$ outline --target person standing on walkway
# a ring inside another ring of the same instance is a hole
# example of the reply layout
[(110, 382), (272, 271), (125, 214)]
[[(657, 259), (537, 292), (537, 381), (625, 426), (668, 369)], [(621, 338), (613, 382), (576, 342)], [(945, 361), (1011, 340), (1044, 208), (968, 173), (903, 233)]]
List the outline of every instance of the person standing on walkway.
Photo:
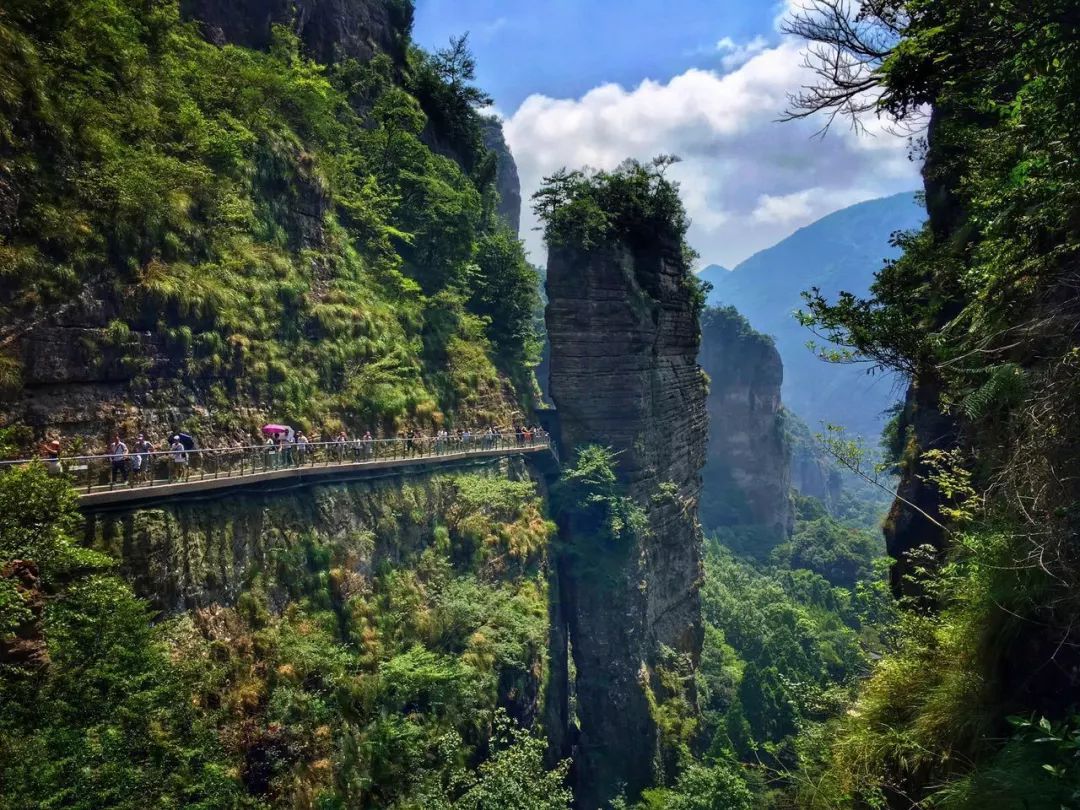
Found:
[(172, 437), (170, 448), (171, 454), (171, 481), (186, 481), (188, 476), (188, 454), (186, 448), (177, 435)]
[(108, 453), (111, 463), (111, 483), (115, 484), (118, 478), (124, 483), (128, 483), (128, 459), (129, 451), (127, 446), (121, 439), (119, 434), (115, 434), (113, 440), (110, 444)]
[(144, 434), (140, 433), (137, 437), (134, 447), (134, 453), (131, 457), (131, 469), (134, 478), (152, 478), (151, 459), (150, 453), (154, 450), (153, 445), (146, 439)]
[(51, 476), (58, 476), (62, 474), (63, 470), (60, 457), (61, 444), (59, 440), (53, 440), (42, 446), (43, 458), (47, 473)]

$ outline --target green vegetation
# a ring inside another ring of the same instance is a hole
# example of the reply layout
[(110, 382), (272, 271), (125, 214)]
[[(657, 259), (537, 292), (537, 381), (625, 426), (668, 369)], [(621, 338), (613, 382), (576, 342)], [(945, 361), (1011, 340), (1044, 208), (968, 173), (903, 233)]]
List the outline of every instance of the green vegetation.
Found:
[[(679, 159), (668, 156), (660, 156), (647, 165), (630, 159), (612, 172), (601, 171), (561, 170), (547, 178), (534, 196), (534, 209), (545, 226), (545, 240), (552, 246), (571, 245), (585, 250), (614, 238), (622, 238), (635, 245), (654, 246), (658, 242), (673, 242), (682, 245), (689, 223), (675, 184), (665, 179), (665, 170)], [(688, 261), (693, 254), (686, 247)]]
[[(312, 532), (299, 543), (277, 548), (249, 577), (233, 607), (215, 606), (151, 622), (152, 611), (116, 573), (113, 559), (78, 547), (72, 538), (78, 520), (71, 490), (35, 466), (0, 476), (0, 615), (3, 621), (0, 649), (0, 807), (318, 807), (567, 808), (569, 798), (562, 784), (566, 766), (544, 769), (545, 743), (517, 725), (532, 723), (542, 696), (547, 634), (546, 582), (542, 568), (552, 524), (543, 519), (532, 484), (479, 474), (436, 480), (448, 499), (440, 525), (415, 548), (402, 538), (392, 557), (378, 560), (366, 536), (330, 543)], [(398, 503), (385, 503), (389, 516), (415, 509), (420, 502), (403, 490)]]
[(708, 289), (690, 272), (697, 255), (685, 240), (690, 221), (680, 198), (678, 184), (665, 178), (666, 169), (680, 159), (662, 154), (647, 164), (629, 159), (613, 171), (569, 171), (563, 169), (546, 178), (538, 191), (533, 196), (534, 210), (544, 226), (545, 241), (552, 249), (567, 248), (584, 251), (621, 242), (648, 255), (658, 252), (670, 259), (674, 259), (685, 273), (686, 283), (692, 285), (693, 300), (699, 312), (704, 309)]
[(557, 510), (571, 512), (583, 528), (583, 535), (594, 539), (602, 546), (627, 546), (634, 536), (648, 530), (646, 513), (640, 505), (625, 495), (615, 471), (616, 455), (610, 448), (587, 444), (576, 451), (575, 465), (564, 470), (553, 494)]
[(710, 307), (702, 313), (701, 323), (703, 332), (715, 332), (722, 336), (725, 345), (735, 344), (768, 347), (775, 346), (775, 339), (768, 335), (754, 329), (747, 318), (735, 307), (718, 305)]
[[(481, 145), (472, 59), (463, 40), (447, 53), (424, 54), (413, 48), (402, 81), (387, 56), (326, 67), (307, 60), (293, 34), (278, 28), (268, 53), (211, 44), (180, 19), (176, 0), (12, 0), (0, 12), (0, 207), (8, 213), (0, 246), (1, 313), (5, 340), (74, 307), (83, 295), (102, 300), (114, 317), (99, 337), (89, 332), (81, 351), (89, 364), (121, 368), (133, 395), (172, 405), (182, 389), (204, 399), (213, 391), (234, 410), (247, 402), (288, 420), (374, 426), (437, 419), (506, 419), (513, 408), (496, 369), (513, 379), (521, 398), (534, 393), (530, 370), (538, 356), (534, 326), (537, 281), (519, 245), (495, 216), (494, 159)], [(427, 125), (456, 144), (461, 163), (434, 153), (419, 137)], [(5, 387), (18, 388), (18, 363), (4, 355), (1, 368)], [(398, 16), (406, 39), (412, 4), (402, 3)]]
[[(799, 497), (794, 538), (768, 552), (734, 530), (708, 540), (702, 596), (706, 636), (696, 683), (701, 716), (696, 745), (704, 754), (696, 758), (684, 751), (680, 776), (673, 786), (646, 792), (639, 808), (735, 808), (786, 807), (792, 789), (801, 777), (797, 770), (806, 757), (807, 740), (846, 708), (860, 679), (871, 669), (871, 660), (892, 642), (888, 630), (895, 612), (887, 586), (881, 543), (874, 531), (832, 518), (819, 501)], [(757, 558), (734, 553), (730, 546), (758, 551)]]
[[(1078, 504), (1076, 291), (1080, 198), (1080, 93), (1080, 23), (1074, 3), (1061, 0), (995, 3), (892, 0), (865, 6), (854, 38), (867, 37), (870, 23), (891, 34), (878, 39), (865, 73), (829, 78), (801, 100), (805, 110), (859, 111), (846, 78), (865, 79), (860, 98), (876, 92), (877, 108), (904, 122), (917, 119), (924, 105), (933, 105), (925, 172), (930, 223), (922, 230), (895, 237), (903, 256), (883, 267), (867, 299), (846, 293), (831, 301), (816, 290), (807, 295), (807, 322), (852, 354), (911, 376), (913, 388), (885, 438), (908, 499), (919, 502), (896, 510), (888, 529), (898, 548), (909, 551), (897, 587), (910, 598), (895, 630), (895, 641), (848, 712), (805, 740), (800, 803), (809, 807), (1055, 808), (1076, 805), (1080, 796), (1074, 744)], [(853, 43), (834, 12), (822, 27), (796, 26), (820, 42), (824, 53), (850, 59)]]

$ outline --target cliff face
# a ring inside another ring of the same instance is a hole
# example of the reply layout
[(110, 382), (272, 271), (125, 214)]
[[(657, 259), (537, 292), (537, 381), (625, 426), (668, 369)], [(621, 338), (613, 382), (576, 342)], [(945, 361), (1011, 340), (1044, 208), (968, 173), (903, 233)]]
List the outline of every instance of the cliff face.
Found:
[[(385, 571), (416, 572), (436, 557), (446, 559), (447, 571), (477, 575), (491, 587), (528, 588), (538, 602), (532, 615), (543, 615), (543, 565), (548, 537), (554, 527), (542, 518), (540, 502), (522, 460), (463, 465), (461, 469), (282, 489), (252, 488), (211, 499), (176, 500), (140, 508), (89, 512), (84, 527), (85, 544), (116, 559), (122, 576), (165, 617), (212, 616), (250, 599), (254, 589), (273, 615), (286, 614), (297, 602), (296, 577), (324, 570), (340, 609), (355, 598), (367, 598)], [(543, 635), (530, 644), (526, 661), (497, 673), (502, 703), (520, 723), (528, 725), (540, 714), (545, 651)], [(515, 493), (509, 500), (499, 496), (501, 487)], [(498, 617), (480, 616), (494, 623)]]
[(701, 502), (701, 523), (706, 530), (728, 527), (758, 527), (776, 540), (791, 535), (793, 520), (789, 490), (791, 453), (785, 434), (781, 402), (783, 367), (779, 353), (771, 339), (752, 330), (745, 319), (734, 308), (708, 310), (703, 319), (700, 364), (711, 379), (708, 401), (709, 439)]
[[(308, 535), (341, 549), (351, 560), (349, 576), (368, 578), (379, 561), (397, 563), (416, 556), (428, 544), (441, 517), (453, 503), (453, 490), (447, 479), (423, 475), (415, 479), (392, 479), (321, 485), (289, 490), (255, 489), (208, 501), (176, 501), (133, 510), (90, 513), (86, 525), (87, 544), (120, 560), (121, 571), (139, 594), (165, 613), (175, 613), (218, 605), (232, 605), (244, 590), (253, 572), (273, 568), (275, 556), (302, 545)], [(289, 594), (270, 592), (278, 610), (283, 608)]]
[(181, 0), (181, 12), (185, 17), (199, 21), (207, 38), (217, 44), (231, 43), (263, 50), (271, 43), (272, 25), (284, 25), (294, 30), (304, 43), (309, 53), (317, 62), (330, 63), (350, 57), (364, 62), (379, 52), (389, 54), (396, 64), (403, 64), (405, 40), (401, 33), (409, 24), (409, 14), (404, 4), (385, 0), (310, 0), (297, 4), (290, 0)]
[[(145, 714), (157, 742), (174, 733), (211, 766), (233, 774), (202, 802), (208, 806), (342, 807), (359, 808), (451, 806), (459, 797), (462, 768), (488, 757), (490, 727), (482, 722), (502, 709), (521, 725), (533, 726), (542, 708), (547, 657), (547, 547), (555, 529), (521, 460), (445, 465), (432, 471), (306, 486), (248, 487), (215, 497), (182, 499), (87, 514), (84, 524), (85, 544), (116, 559), (118, 573), (75, 574), (68, 588), (43, 590), (33, 563), (5, 561), (0, 575), (25, 596), (28, 611), (16, 634), (0, 646), (0, 662), (50, 668), (51, 679), (59, 682), (70, 660), (80, 669), (95, 656), (122, 668), (132, 655), (115, 637), (132, 635), (136, 644), (152, 643), (165, 676), (106, 680), (91, 702), (102, 716)], [(42, 641), (40, 611), (50, 601), (72, 606), (88, 646), (49, 659)], [(146, 608), (126, 595), (128, 582), (157, 609), (154, 636), (141, 632)], [(202, 784), (168, 779), (178, 798), (145, 804), (190, 804)], [(123, 626), (106, 624), (103, 642), (84, 629), (95, 616), (132, 616)], [(113, 760), (127, 768), (144, 767), (141, 750)], [(25, 795), (25, 806), (43, 806), (50, 792)], [(92, 587), (102, 587), (103, 604), (85, 596)], [(187, 717), (174, 732), (171, 712)], [(166, 701), (146, 695), (169, 687)], [(92, 733), (65, 718), (66, 727)], [(94, 795), (88, 806), (108, 804)], [(461, 737), (448, 744), (448, 730)], [(165, 772), (177, 771), (168, 757)]]
[[(242, 351), (235, 350), (216, 370), (201, 369), (196, 377), (189, 373), (192, 345), (165, 334), (145, 308), (135, 315), (114, 286), (105, 277), (84, 286), (76, 297), (54, 309), (52, 315), (15, 332), (7, 341), (21, 363), (20, 387), (10, 392), (0, 392), (0, 424), (27, 426), (36, 436), (57, 435), (98, 440), (116, 428), (130, 437), (136, 430), (147, 431), (158, 441), (182, 426), (197, 433), (204, 444), (245, 435), (237, 431), (234, 418), (214, 418), (220, 407), (210, 389), (225, 391), (235, 411), (250, 414), (252, 421), (273, 416), (243, 387), (249, 370)], [(293, 151), (279, 168), (281, 176), (257, 189), (257, 203), (278, 207), (282, 234), (292, 252), (312, 251), (309, 261), (316, 288), (328, 286), (328, 276), (324, 216), (333, 205), (299, 152)], [(130, 321), (130, 329), (121, 335), (110, 330), (110, 323)]]
[(511, 229), (515, 235), (519, 235), (522, 199), (520, 181), (515, 160), (504, 137), (501, 122), (495, 118), (486, 118), (483, 122), (484, 146), (495, 154), (497, 160), (495, 185), (499, 196), (498, 213)]
[(660, 762), (660, 733), (655, 715), (656, 671), (664, 645), (696, 663), (702, 636), (699, 595), (701, 536), (696, 516), (706, 435), (705, 382), (697, 363), (699, 328), (688, 276), (680, 262), (678, 243), (633, 249), (618, 241), (589, 251), (553, 246), (549, 253), (547, 326), (551, 344), (550, 391), (561, 421), (558, 439), (564, 463), (584, 444), (606, 445), (617, 452), (617, 476), (627, 495), (647, 511), (648, 529), (635, 535), (632, 547), (618, 549), (597, 563), (586, 530), (570, 515), (560, 515), (560, 536), (566, 550), (559, 565), (560, 595), (555, 632), (560, 624), (567, 628), (577, 673), (576, 690), (580, 735), (575, 757), (577, 803), (586, 808), (604, 806), (624, 785), (631, 798), (657, 779)]
[[(389, 157), (376, 142), (382, 123), (370, 110), (384, 82), (332, 83), (333, 73), (270, 44), (272, 24), (283, 23), (297, 31), (306, 54), (323, 64), (344, 58), (366, 60), (378, 50), (403, 67), (410, 23), (411, 0), (183, 0), (183, 13), (201, 27), (120, 4), (112, 16), (56, 18), (44, 5), (3, 23), (2, 42), (19, 42), (17, 60), (0, 47), (0, 60), (10, 64), (14, 104), (0, 113), (19, 127), (0, 165), (0, 424), (25, 454), (43, 439), (60, 439), (64, 455), (100, 451), (114, 430), (130, 439), (141, 430), (158, 443), (176, 429), (191, 433), (206, 447), (226, 440), (246, 442), (265, 421), (285, 421), (315, 433), (391, 429), (447, 418), (508, 424), (519, 407), (518, 394), (496, 366), (491, 340), (477, 340), (476, 303), (422, 297), (400, 274), (440, 284), (467, 271), (471, 250), (491, 224), (482, 216), (484, 188), (422, 147), (418, 131), (396, 131), (395, 142), (409, 145)], [(328, 180), (345, 151), (358, 184), (376, 183), (396, 204)], [(435, 177), (455, 204), (433, 207), (421, 191)], [(64, 44), (70, 36), (86, 40), (84, 59), (74, 64)], [(423, 250), (403, 244), (396, 234), (426, 230)], [(40, 99), (32, 89), (44, 74), (57, 75)], [(451, 91), (429, 70), (427, 93)], [(388, 78), (402, 91), (413, 85), (401, 69)], [(479, 135), (479, 116), (466, 108), (469, 135)], [(100, 119), (103, 130), (91, 132), (77, 123), (84, 117)], [(515, 196), (507, 190), (504, 216), (516, 220)], [(86, 91), (85, 106), (59, 103)], [(216, 42), (238, 43), (226, 49), (206, 43), (199, 30)], [(55, 232), (40, 225), (59, 211)], [(500, 171), (513, 178), (508, 154)]]
[[(956, 416), (947, 413), (941, 404), (942, 385), (935, 374), (928, 373), (909, 383), (898, 429), (904, 434), (910, 433), (913, 452), (909, 452), (901, 465), (897, 495), (884, 526), (887, 551), (896, 561), (890, 572), (891, 587), (895, 595), (914, 595), (909, 575), (912, 571), (911, 552), (923, 546), (930, 546), (943, 553), (947, 544), (947, 538), (939, 523), (933, 523), (909, 504), (938, 521), (941, 517), (942, 493), (926, 478), (931, 471), (920, 457), (930, 450), (947, 450), (957, 446), (959, 427)], [(942, 114), (936, 108), (928, 127), (929, 150), (923, 172), (929, 227), (943, 243), (964, 227), (964, 211), (955, 196), (960, 181), (946, 169), (950, 156), (935, 148), (936, 133), (942, 124)], [(955, 313), (950, 306), (939, 316), (943, 324)]]

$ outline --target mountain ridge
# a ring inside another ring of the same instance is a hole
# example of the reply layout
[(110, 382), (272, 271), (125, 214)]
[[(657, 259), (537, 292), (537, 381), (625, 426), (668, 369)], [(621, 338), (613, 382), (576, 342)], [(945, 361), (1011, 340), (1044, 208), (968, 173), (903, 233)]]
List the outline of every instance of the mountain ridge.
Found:
[(889, 242), (893, 232), (919, 227), (925, 217), (916, 192), (904, 192), (843, 208), (799, 229), (775, 245), (756, 253), (726, 272), (720, 265), (708, 265), (699, 274), (699, 279), (712, 283), (709, 305), (734, 305), (757, 330), (773, 336), (785, 365), (783, 396), (785, 404), (815, 429), (821, 422), (840, 423), (861, 436), (876, 437), (884, 425), (886, 411), (896, 402), (900, 382), (893, 374), (876, 374), (866, 365), (832, 365), (822, 362), (805, 345), (815, 337), (795, 320), (794, 313), (802, 306), (801, 292), (817, 286), (829, 298), (843, 291), (865, 296), (878, 269), (899, 253)]

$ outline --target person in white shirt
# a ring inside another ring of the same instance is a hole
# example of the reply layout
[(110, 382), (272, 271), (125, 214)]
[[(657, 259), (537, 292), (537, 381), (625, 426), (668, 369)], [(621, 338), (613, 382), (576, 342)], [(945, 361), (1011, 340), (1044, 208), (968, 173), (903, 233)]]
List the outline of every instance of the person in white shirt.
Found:
[(187, 479), (188, 471), (188, 454), (184, 445), (180, 440), (178, 436), (174, 436), (170, 446), (172, 470), (172, 479), (178, 481)]
[(123, 442), (118, 434), (115, 434), (112, 442), (109, 446), (109, 455), (111, 462), (111, 483), (116, 483), (119, 477), (124, 483), (128, 483), (128, 457), (129, 451), (127, 445)]

